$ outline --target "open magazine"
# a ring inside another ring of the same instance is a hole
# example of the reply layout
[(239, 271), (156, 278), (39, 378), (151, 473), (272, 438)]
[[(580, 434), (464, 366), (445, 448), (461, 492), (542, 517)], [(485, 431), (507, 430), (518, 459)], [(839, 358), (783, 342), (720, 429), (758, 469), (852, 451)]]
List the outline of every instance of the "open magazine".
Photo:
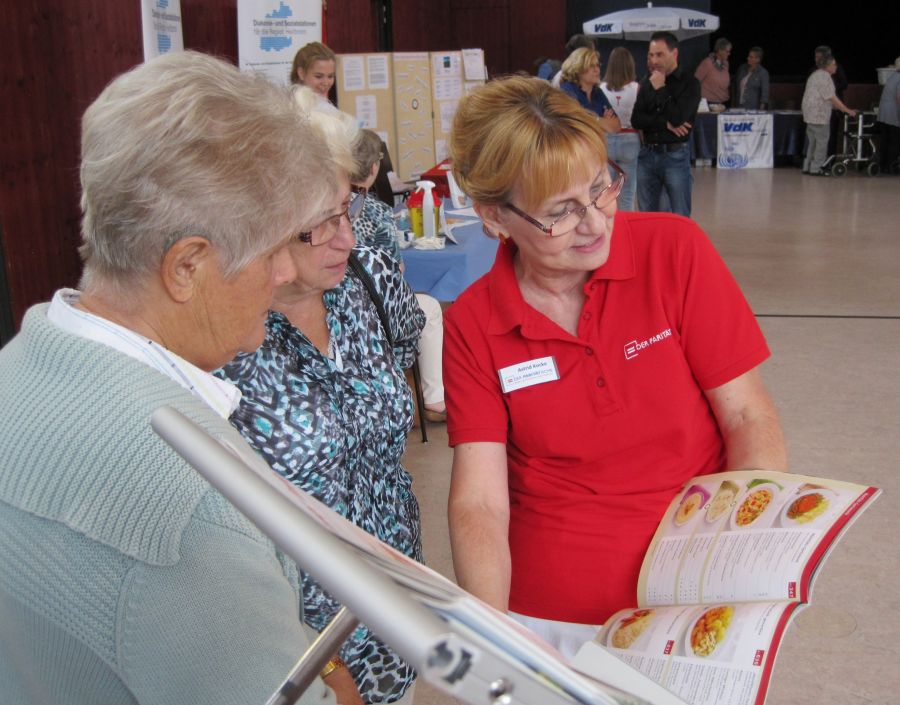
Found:
[(877, 488), (799, 475), (761, 471), (736, 471), (694, 478), (671, 503), (646, 553), (640, 574), (636, 607), (613, 614), (593, 641), (581, 647), (572, 666), (639, 695), (641, 683), (628, 672), (617, 672), (612, 665), (613, 655), (693, 705), (763, 705), (772, 673), (776, 652), (789, 622), (808, 601), (813, 577), (831, 548), (858, 515), (881, 493)]

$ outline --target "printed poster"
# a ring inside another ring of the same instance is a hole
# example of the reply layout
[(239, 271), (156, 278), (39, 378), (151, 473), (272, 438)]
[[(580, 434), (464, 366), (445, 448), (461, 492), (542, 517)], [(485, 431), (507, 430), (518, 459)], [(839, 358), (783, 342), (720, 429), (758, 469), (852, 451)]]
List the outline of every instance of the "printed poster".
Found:
[(144, 62), (171, 51), (184, 51), (180, 0), (141, 0), (141, 8)]
[(718, 136), (718, 167), (725, 169), (761, 168), (772, 168), (774, 160), (773, 135), (773, 115), (756, 113), (729, 113), (720, 113), (717, 118)]
[(243, 71), (254, 71), (262, 73), (272, 82), (283, 85), (290, 84), (290, 72), (295, 53), (308, 42), (321, 41), (321, 28), (322, 6), (321, 0), (238, 0), (237, 10), (239, 67)]

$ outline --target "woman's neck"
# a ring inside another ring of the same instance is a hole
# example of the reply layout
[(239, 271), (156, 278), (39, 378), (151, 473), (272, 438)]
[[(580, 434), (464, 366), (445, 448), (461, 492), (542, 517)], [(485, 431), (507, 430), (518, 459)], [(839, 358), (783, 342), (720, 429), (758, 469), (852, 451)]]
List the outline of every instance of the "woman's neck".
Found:
[(273, 310), (285, 316), (292, 325), (303, 333), (323, 355), (327, 355), (330, 337), (327, 325), (325, 304), (323, 296), (324, 292), (316, 290), (299, 290), (291, 285), (287, 285), (276, 290), (272, 306)]
[(521, 257), (517, 257), (515, 263), (515, 272), (523, 298), (528, 304), (546, 316), (572, 335), (577, 335), (577, 327), (584, 301), (583, 288), (590, 276), (590, 272), (579, 272), (565, 273), (542, 271), (523, 264)]

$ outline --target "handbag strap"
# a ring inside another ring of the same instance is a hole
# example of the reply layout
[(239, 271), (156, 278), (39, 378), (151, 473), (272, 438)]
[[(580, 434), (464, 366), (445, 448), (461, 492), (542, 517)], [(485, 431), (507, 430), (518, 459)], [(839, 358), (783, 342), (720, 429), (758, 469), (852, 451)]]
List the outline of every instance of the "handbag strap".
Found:
[(376, 308), (381, 324), (390, 347), (394, 348), (394, 342), (389, 325), (382, 298), (376, 289), (372, 277), (356, 256), (355, 252), (351, 251), (348, 260), (348, 264), (354, 273), (363, 285)]

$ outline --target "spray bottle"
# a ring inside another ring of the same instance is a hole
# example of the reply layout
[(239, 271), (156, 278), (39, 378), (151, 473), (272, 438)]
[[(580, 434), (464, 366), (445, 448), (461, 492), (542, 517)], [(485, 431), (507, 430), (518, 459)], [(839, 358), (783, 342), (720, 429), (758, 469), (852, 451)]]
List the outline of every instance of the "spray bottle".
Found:
[(424, 180), (416, 182), (418, 188), (407, 200), (413, 230), (417, 237), (433, 238), (437, 235), (438, 227), (439, 209), (441, 205), (441, 199), (433, 194), (434, 182)]

